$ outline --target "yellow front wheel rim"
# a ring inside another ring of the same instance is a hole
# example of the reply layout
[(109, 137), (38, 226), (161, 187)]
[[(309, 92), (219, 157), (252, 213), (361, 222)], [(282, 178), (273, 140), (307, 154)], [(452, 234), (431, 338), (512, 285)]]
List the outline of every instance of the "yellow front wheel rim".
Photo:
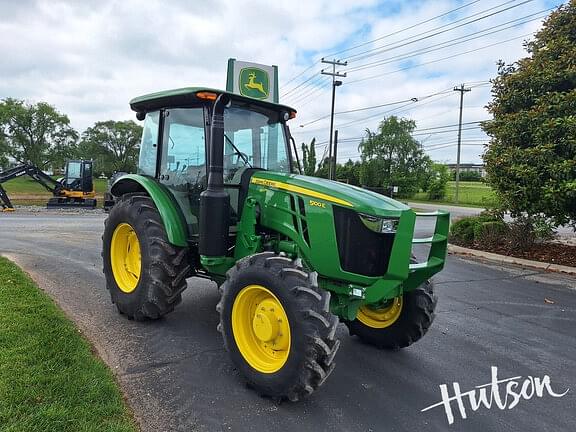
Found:
[(403, 297), (400, 296), (393, 299), (390, 304), (382, 308), (373, 308), (367, 305), (360, 307), (357, 316), (358, 320), (367, 326), (380, 329), (391, 326), (401, 315), (403, 303)]
[(116, 282), (121, 291), (128, 293), (132, 292), (137, 288), (141, 273), (141, 253), (139, 240), (132, 226), (127, 223), (121, 223), (115, 229), (112, 238), (110, 247), (111, 265), (113, 274)]
[(235, 298), (232, 310), (232, 330), (236, 344), (241, 354), (251, 367), (262, 373), (274, 373), (281, 369), (288, 359), (291, 341), (290, 327), (287, 315), (279, 299), (268, 289), (259, 285), (249, 285), (242, 289)]

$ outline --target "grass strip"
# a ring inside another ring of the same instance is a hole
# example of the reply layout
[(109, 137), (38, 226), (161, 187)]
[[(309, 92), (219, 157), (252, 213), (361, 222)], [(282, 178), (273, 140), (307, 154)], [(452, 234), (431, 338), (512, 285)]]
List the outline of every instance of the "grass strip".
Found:
[(37, 288), (31, 279), (16, 266), (5, 258), (0, 257), (0, 432), (24, 431), (29, 432), (97, 431), (111, 432), (138, 431), (111, 372), (103, 362), (94, 355), (89, 344), (80, 333), (48, 296)]

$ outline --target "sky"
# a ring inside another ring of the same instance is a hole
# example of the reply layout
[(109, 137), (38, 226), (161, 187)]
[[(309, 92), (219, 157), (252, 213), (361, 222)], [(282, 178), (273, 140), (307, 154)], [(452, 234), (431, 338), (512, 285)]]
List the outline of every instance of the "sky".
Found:
[(387, 1), (365, 0), (309, 0), (305, 2), (210, 0), (201, 1), (71, 0), (0, 0), (0, 98), (12, 97), (30, 102), (46, 101), (70, 117), (71, 125), (81, 132), (98, 121), (136, 119), (128, 104), (133, 97), (160, 90), (191, 86), (225, 88), (227, 58), (279, 66), (280, 102), (294, 107), (299, 113), (289, 124), (297, 144), (316, 138), (319, 159), (325, 152), (328, 139), (331, 102), (331, 78), (319, 72), (332, 67), (321, 63), (322, 58), (349, 62), (336, 70), (347, 75), (336, 90), (335, 127), (339, 131), (338, 162), (359, 158), (358, 144), (366, 129), (375, 130), (384, 116), (393, 115), (414, 120), (417, 126), (414, 136), (433, 160), (455, 163), (460, 93), (453, 88), (462, 84), (471, 90), (463, 98), (462, 163), (480, 163), (484, 144), (489, 141), (476, 122), (491, 118), (485, 107), (490, 100), (490, 80), (496, 76), (498, 59), (511, 63), (527, 55), (522, 45), (541, 27), (543, 17), (562, 2), (546, 0), (423, 0)]

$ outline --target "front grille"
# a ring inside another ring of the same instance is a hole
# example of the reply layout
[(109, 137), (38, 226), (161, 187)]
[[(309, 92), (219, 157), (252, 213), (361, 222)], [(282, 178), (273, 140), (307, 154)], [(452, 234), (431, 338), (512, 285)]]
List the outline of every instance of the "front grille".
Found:
[(345, 271), (368, 276), (383, 276), (387, 271), (392, 247), (394, 240), (394, 233), (378, 233), (371, 230), (365, 226), (356, 212), (342, 207), (334, 206), (334, 216), (338, 248), (341, 268)]

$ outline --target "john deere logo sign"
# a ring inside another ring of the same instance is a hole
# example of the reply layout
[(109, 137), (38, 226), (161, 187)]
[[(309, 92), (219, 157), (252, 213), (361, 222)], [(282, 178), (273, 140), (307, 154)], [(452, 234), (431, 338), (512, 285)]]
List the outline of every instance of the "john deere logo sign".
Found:
[(228, 58), (226, 85), (226, 91), (252, 98), (275, 103), (279, 103), (278, 88), (278, 70), (277, 66), (243, 61), (237, 61), (236, 59)]
[(268, 73), (264, 70), (252, 67), (247, 68), (240, 69), (239, 80), (239, 90), (241, 95), (258, 99), (266, 99), (269, 97), (270, 89), (270, 82)]

